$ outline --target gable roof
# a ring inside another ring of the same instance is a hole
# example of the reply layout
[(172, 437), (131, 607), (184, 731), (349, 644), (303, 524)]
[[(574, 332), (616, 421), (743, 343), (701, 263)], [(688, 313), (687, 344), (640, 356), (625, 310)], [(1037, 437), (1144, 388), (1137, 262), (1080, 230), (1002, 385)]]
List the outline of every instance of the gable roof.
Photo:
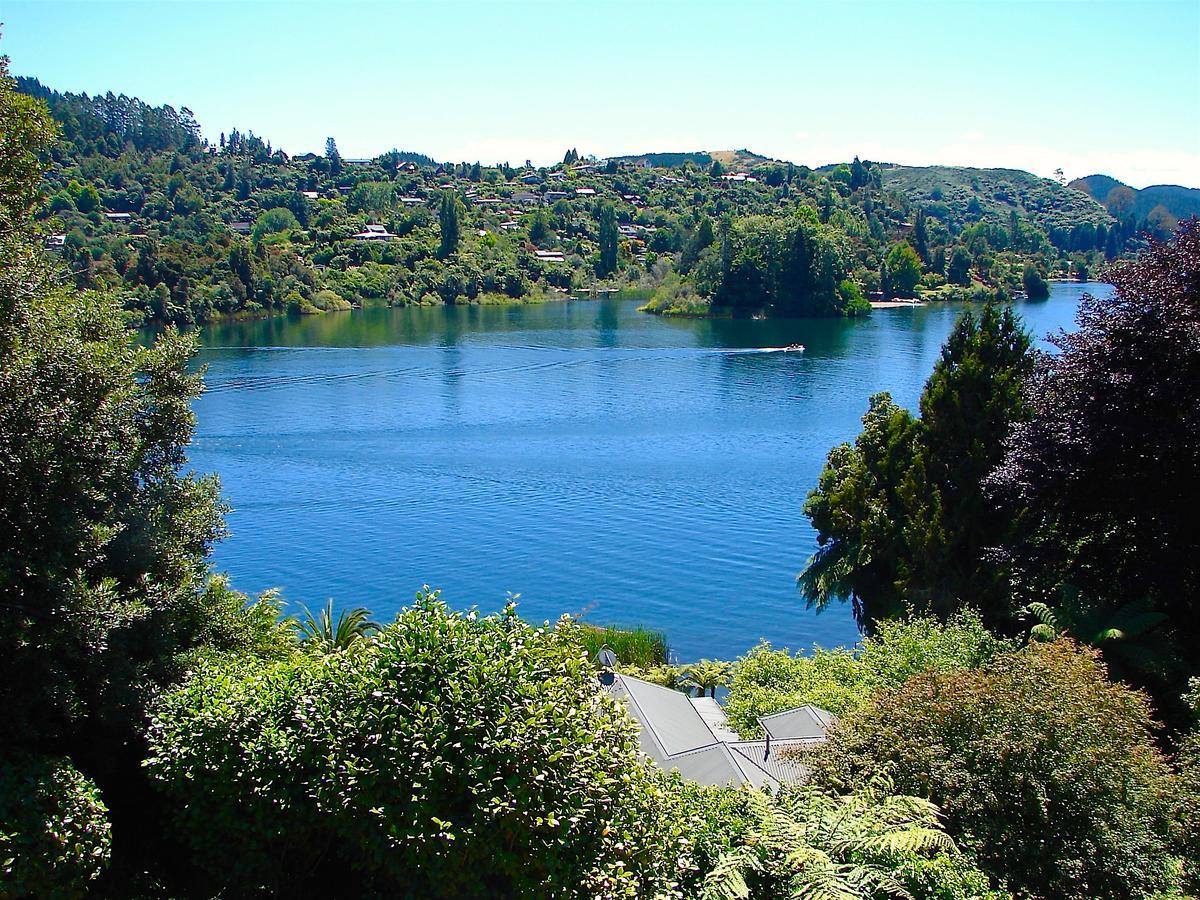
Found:
[(759, 722), (770, 737), (775, 740), (798, 739), (823, 739), (828, 729), (837, 721), (831, 713), (811, 705), (806, 705), (797, 708), (759, 718)]
[(643, 732), (648, 731), (661, 750), (660, 754), (647, 754), (667, 756), (692, 750), (715, 743), (716, 738), (687, 696), (678, 691), (628, 676), (618, 676), (614, 685), (619, 685), (630, 711), (642, 727)]
[[(817, 729), (814, 723), (834, 720), (830, 714), (815, 707), (804, 707), (760, 719), (769, 738), (757, 741), (741, 741), (726, 725), (723, 709), (711, 698), (691, 698), (681, 692), (615, 672), (612, 681), (606, 688), (611, 695), (623, 701), (626, 709), (639, 725), (639, 742), (642, 753), (664, 769), (677, 770), (684, 778), (704, 784), (764, 787), (777, 787), (783, 783), (801, 783), (807, 778), (807, 767), (781, 754), (786, 750), (818, 743), (824, 739), (824, 728)], [(779, 731), (800, 731), (804, 734), (777, 735), (766, 727), (766, 718), (777, 719)]]

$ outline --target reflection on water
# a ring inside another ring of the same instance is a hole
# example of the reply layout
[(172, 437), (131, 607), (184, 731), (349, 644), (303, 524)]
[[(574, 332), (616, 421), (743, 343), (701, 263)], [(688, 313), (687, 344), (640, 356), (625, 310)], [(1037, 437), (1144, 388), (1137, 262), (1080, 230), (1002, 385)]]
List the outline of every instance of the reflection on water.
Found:
[[(209, 391), (197, 402), (198, 431), (191, 461), (198, 471), (218, 471), (232, 506), (231, 538), (216, 549), (216, 561), (244, 591), (281, 585), (292, 602), (364, 605), (386, 619), (423, 583), (441, 587), (450, 603), (495, 609), (508, 591), (522, 593), (522, 613), (536, 620), (584, 610), (595, 621), (638, 623), (666, 629), (679, 657), (735, 656), (761, 638), (792, 647), (849, 643), (858, 638), (848, 608), (806, 611), (793, 581), (816, 542), (800, 510), (831, 446), (855, 436), (870, 393), (889, 389), (900, 403), (913, 405), (961, 306), (878, 311), (869, 320), (665, 320), (636, 313), (637, 302), (610, 299), (531, 306), (380, 309), (212, 326), (202, 333)], [(1071, 323), (1081, 287), (1056, 284), (1051, 301), (1018, 307), (1036, 335)], [(805, 353), (756, 352), (802, 342)]]

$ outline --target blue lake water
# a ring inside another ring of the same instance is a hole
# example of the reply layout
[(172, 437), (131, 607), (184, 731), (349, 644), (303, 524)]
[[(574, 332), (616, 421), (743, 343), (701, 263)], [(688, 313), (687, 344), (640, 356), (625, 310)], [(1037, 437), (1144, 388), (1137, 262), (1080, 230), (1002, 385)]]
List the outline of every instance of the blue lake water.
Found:
[[(509, 592), (520, 593), (520, 612), (535, 621), (577, 612), (598, 623), (641, 624), (665, 630), (676, 658), (735, 657), (761, 639), (793, 648), (850, 644), (859, 638), (848, 606), (808, 611), (794, 579), (815, 547), (815, 535), (800, 510), (832, 445), (855, 437), (870, 393), (887, 389), (902, 404), (913, 406), (962, 305), (876, 311), (868, 320), (703, 321), (662, 319), (637, 312), (634, 301), (612, 299), (526, 306), (381, 309), (213, 326), (203, 330), (201, 360), (209, 366), (190, 460), (198, 471), (219, 473), (229, 503), (231, 536), (214, 550), (215, 563), (245, 592), (279, 586), (292, 604), (367, 606), (379, 621), (389, 619), (426, 582), (456, 606), (496, 610)], [(1071, 326), (1081, 293), (1108, 291), (1101, 285), (1054, 284), (1049, 301), (1017, 304), (1034, 335)], [(760, 351), (794, 343), (806, 345), (804, 354)]]

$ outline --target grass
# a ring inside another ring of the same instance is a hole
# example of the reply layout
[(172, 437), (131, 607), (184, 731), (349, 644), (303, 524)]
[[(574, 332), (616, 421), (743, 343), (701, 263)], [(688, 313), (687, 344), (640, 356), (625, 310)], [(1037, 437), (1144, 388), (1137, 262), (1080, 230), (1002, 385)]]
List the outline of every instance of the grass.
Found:
[(583, 645), (587, 650), (590, 657), (594, 657), (602, 647), (607, 646), (615, 653), (619, 665), (646, 669), (667, 664), (669, 652), (665, 633), (647, 629), (642, 626), (627, 628), (612, 626), (599, 626), (588, 623), (578, 623)]

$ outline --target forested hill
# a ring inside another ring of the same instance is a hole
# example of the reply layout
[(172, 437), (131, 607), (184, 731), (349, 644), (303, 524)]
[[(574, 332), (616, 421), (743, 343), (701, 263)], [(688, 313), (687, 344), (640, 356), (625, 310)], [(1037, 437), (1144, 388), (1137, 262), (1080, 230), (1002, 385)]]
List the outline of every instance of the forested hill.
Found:
[(289, 155), (252, 131), (228, 130), (212, 145), (186, 107), (154, 106), (124, 95), (61, 94), (25, 77), (17, 89), (46, 101), (62, 135), (51, 152), (39, 220), (49, 251), (59, 254), (79, 286), (113, 289), (143, 318), (189, 325), (221, 317), (320, 312), (370, 304), (507, 303), (561, 298), (597, 287), (651, 292), (650, 311), (699, 315), (840, 315), (865, 313), (869, 296), (1008, 296), (1035, 289), (1049, 276), (1084, 276), (1100, 262), (1140, 246), (1137, 221), (1116, 222), (1098, 205), (1077, 192), (1025, 174), (948, 169), (906, 170), (859, 160), (819, 171), (740, 150), (597, 159), (568, 149), (561, 163), (546, 167), (437, 162), (425, 154), (393, 150), (371, 159), (344, 159), (331, 136), (323, 154)]
[(1097, 174), (1071, 181), (1069, 187), (1084, 193), (1105, 206), (1112, 215), (1122, 218), (1129, 215), (1154, 222), (1161, 230), (1173, 231), (1178, 220), (1200, 215), (1200, 189), (1183, 187), (1178, 185), (1153, 185), (1140, 190), (1131, 187), (1107, 175)]
[(978, 220), (1001, 226), (1007, 225), (1014, 213), (1019, 217), (1037, 222), (1057, 244), (1068, 244), (1070, 232), (1080, 226), (1110, 226), (1114, 219), (1100, 204), (1050, 179), (1042, 178), (1021, 170), (938, 166), (920, 167), (881, 165), (884, 186), (901, 193), (913, 203), (923, 205), (929, 215), (962, 228)]

